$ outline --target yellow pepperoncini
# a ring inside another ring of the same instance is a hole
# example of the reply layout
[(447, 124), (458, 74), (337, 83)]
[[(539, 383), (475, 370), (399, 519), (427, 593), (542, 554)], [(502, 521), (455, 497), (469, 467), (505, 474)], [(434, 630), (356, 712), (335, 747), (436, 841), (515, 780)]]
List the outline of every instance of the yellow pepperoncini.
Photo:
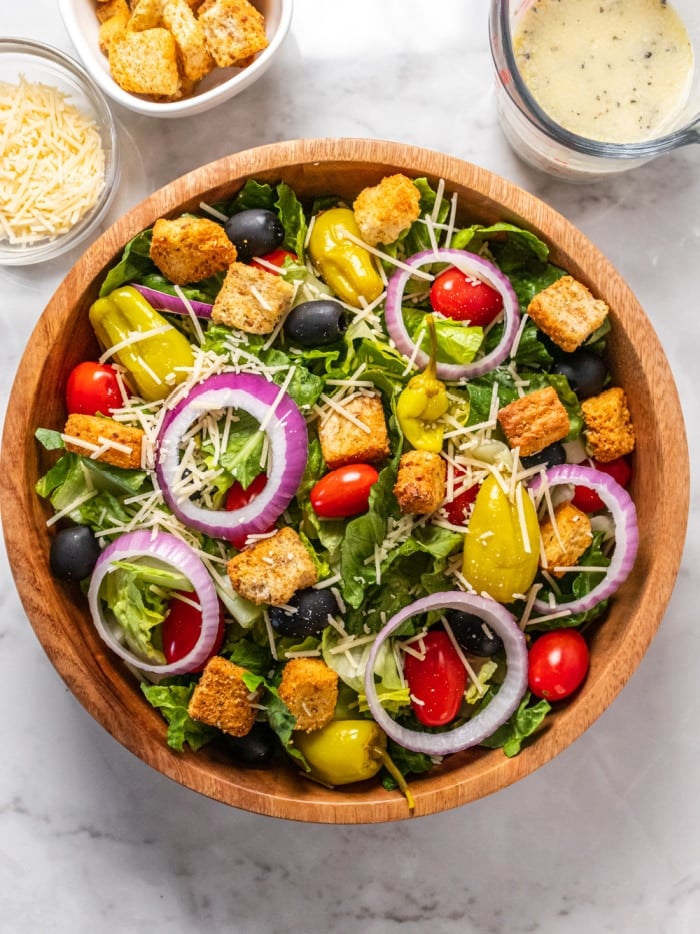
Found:
[(112, 356), (126, 371), (127, 379), (133, 390), (145, 400), (154, 401), (165, 398), (177, 384), (187, 378), (187, 369), (192, 367), (194, 359), (191, 345), (187, 337), (170, 324), (133, 286), (124, 286), (95, 301), (89, 311), (89, 318), (102, 349), (116, 348)]
[(327, 284), (343, 302), (357, 308), (376, 299), (384, 291), (384, 284), (371, 253), (357, 242), (362, 237), (352, 209), (338, 207), (323, 211), (315, 217), (308, 243), (309, 256), (321, 276)]
[(512, 499), (495, 476), (491, 475), (480, 486), (469, 521), (465, 538), (463, 556), (463, 573), (465, 578), (478, 593), (484, 592), (499, 602), (507, 604), (528, 591), (536, 575), (539, 562), (539, 523), (534, 505), (522, 484), (516, 483)]
[(434, 319), (429, 315), (428, 322), (431, 341), (431, 353), (429, 362), (424, 371), (411, 378), (397, 400), (396, 414), (403, 434), (412, 446), (417, 449), (438, 453), (442, 450), (444, 427), (436, 422), (449, 409), (449, 402), (445, 386), (436, 376), (437, 340)]

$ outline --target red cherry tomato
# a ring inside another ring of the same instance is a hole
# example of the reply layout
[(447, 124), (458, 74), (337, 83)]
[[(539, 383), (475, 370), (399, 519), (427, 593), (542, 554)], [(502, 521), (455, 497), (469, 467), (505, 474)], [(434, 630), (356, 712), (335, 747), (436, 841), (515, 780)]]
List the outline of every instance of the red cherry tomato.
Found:
[(586, 676), (589, 665), (589, 651), (585, 639), (578, 630), (572, 628), (549, 631), (538, 637), (529, 650), (529, 671), (528, 678), (530, 690), (538, 697), (553, 701), (564, 699), (572, 694), (582, 683)]
[[(596, 469), (609, 475), (624, 487), (628, 487), (632, 474), (632, 470), (629, 462), (624, 456), (610, 462), (604, 463), (593, 460), (592, 466)], [(605, 508), (605, 504), (595, 491), (585, 486), (576, 485), (574, 489), (572, 504), (582, 511), (588, 514), (593, 513)]]
[(470, 487), (457, 494), (453, 499), (445, 503), (445, 509), (448, 521), (455, 526), (466, 527), (470, 508), (474, 502), (479, 488), (479, 484), (475, 484)]
[[(404, 662), (404, 674), (410, 690), (412, 707), (418, 720), (426, 726), (440, 726), (450, 723), (458, 713), (465, 692), (467, 675), (465, 668), (447, 633), (440, 630), (432, 630), (423, 637), (425, 656), (421, 659), (407, 653)], [(420, 642), (415, 642), (413, 648), (420, 650)]]
[[(235, 481), (228, 491), (225, 503), (226, 510), (233, 511), (240, 509), (247, 505), (259, 495), (265, 487), (267, 483), (267, 476), (264, 472), (255, 477), (245, 489), (239, 481)], [(245, 546), (247, 539), (247, 535), (241, 535), (240, 533), (232, 532), (230, 538), (231, 543), (239, 550)]]
[(456, 320), (467, 320), (474, 326), (488, 326), (503, 309), (503, 298), (497, 290), (477, 278), (466, 275), (455, 267), (450, 267), (438, 275), (432, 284), (430, 291), (430, 299), (432, 307), (435, 311)]
[(350, 464), (335, 469), (326, 474), (315, 484), (310, 493), (310, 501), (315, 512), (322, 518), (347, 518), (364, 512), (368, 509), (370, 489), (378, 479), (378, 471), (370, 464)]
[(76, 366), (69, 375), (66, 387), (66, 406), (69, 414), (101, 415), (111, 415), (114, 409), (122, 408), (123, 402), (116, 371), (113, 366), (90, 361), (84, 361)]
[[(260, 258), (267, 263), (281, 268), (284, 264), (286, 258), (288, 257), (293, 261), (297, 263), (298, 259), (295, 254), (282, 248), (278, 248)], [(250, 265), (265, 269), (265, 271), (272, 272), (268, 267), (254, 260), (252, 260)]]
[[(162, 634), (163, 650), (167, 663), (172, 663), (186, 656), (192, 649), (196, 643), (201, 630), (201, 610), (175, 597), (171, 601), (168, 614), (162, 625)], [(219, 628), (214, 646), (207, 660), (217, 654), (223, 641), (224, 631), (224, 618), (223, 609), (220, 604)], [(189, 600), (193, 599), (191, 594), (183, 594)], [(202, 670), (206, 662), (196, 670)]]

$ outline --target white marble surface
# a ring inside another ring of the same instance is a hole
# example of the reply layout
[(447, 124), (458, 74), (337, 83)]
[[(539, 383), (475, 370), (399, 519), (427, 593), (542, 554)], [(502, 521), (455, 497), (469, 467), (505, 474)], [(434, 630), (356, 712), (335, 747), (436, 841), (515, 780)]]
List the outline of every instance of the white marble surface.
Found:
[[(0, 934), (227, 931), (242, 934), (361, 931), (365, 934), (444, 932), (638, 932), (684, 934), (700, 930), (700, 630), (697, 613), (698, 503), (695, 491), (684, 561), (677, 588), (657, 637), (633, 678), (606, 714), (569, 750), (515, 787), (452, 812), (393, 825), (354, 828), (301, 825), (242, 813), (200, 797), (155, 773), (110, 738), (73, 699), (43, 653), (16, 598), (4, 551), (0, 556), (0, 749)], [(304, 136), (361, 136), (393, 139), (444, 151), (496, 171), (542, 197), (573, 221), (612, 259), (647, 309), (673, 365), (686, 414), (693, 463), (698, 457), (697, 349), (700, 341), (697, 272), (700, 261), (700, 152), (695, 147), (596, 186), (567, 186), (521, 165), (502, 139), (495, 119), (484, 0), (297, 0), (292, 29), (279, 60), (257, 85), (217, 111), (184, 122), (154, 121), (118, 113), (134, 148), (125, 161), (125, 177), (115, 210), (122, 211), (162, 184), (210, 159), (256, 144)], [(34, 323), (74, 256), (34, 269), (0, 269), (0, 411), (4, 412), (14, 372)], [(32, 36), (72, 51), (53, 0), (1, 4), (0, 34)]]

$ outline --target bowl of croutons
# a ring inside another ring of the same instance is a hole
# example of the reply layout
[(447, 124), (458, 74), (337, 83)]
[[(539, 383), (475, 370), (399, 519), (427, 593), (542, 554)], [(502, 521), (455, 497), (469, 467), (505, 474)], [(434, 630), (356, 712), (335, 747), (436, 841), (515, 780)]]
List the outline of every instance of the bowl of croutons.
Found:
[(83, 63), (103, 92), (120, 105), (144, 115), (167, 118), (186, 116), (204, 112), (236, 95), (249, 86), (267, 70), (290, 29), (293, 0), (120, 0), (59, 0), (59, 6), (67, 31)]
[(660, 625), (679, 570), (688, 512), (688, 457), (678, 396), (662, 347), (643, 309), (621, 276), (582, 233), (539, 199), (480, 167), (431, 151), (386, 141), (322, 139), (277, 143), (228, 156), (177, 179), (133, 208), (92, 245), (63, 281), (38, 322), (17, 373), (6, 416), (0, 468), (0, 502), (10, 564), (27, 616), (48, 656), (76, 698), (120, 743), (163, 775), (235, 808), (291, 820), (346, 824), (397, 821), (465, 805), (530, 775), (577, 739), (611, 704), (635, 670)]

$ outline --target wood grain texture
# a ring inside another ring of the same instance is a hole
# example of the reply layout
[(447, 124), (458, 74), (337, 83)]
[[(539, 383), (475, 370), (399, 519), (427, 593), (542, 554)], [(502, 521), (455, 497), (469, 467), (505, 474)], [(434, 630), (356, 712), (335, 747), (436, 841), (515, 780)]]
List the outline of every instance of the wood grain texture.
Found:
[[(377, 141), (317, 139), (274, 144), (232, 155), (193, 171), (152, 194), (106, 231), (68, 273), (41, 316), (18, 368), (6, 418), (0, 463), (0, 508), (9, 558), (22, 604), (44, 650), (71, 691), (96, 720), (129, 750), (166, 776), (198, 792), (241, 809), (290, 820), (353, 824), (400, 820), (410, 817), (404, 798), (371, 782), (332, 791), (311, 783), (292, 769), (245, 770), (234, 767), (213, 749), (177, 754), (166, 746), (164, 721), (143, 699), (135, 678), (99, 641), (78, 588), (51, 579), (48, 569), (50, 534), (44, 526), (50, 512), (33, 487), (49, 463), (33, 436), (37, 426), (60, 429), (64, 423), (63, 388), (68, 372), (79, 361), (97, 353), (87, 314), (103, 276), (129, 239), (159, 218), (232, 196), (249, 177), (273, 183), (283, 179), (302, 197), (331, 192), (350, 199), (363, 187), (396, 170), (446, 183), (447, 192), (458, 192), (462, 221), (488, 223), (501, 219), (532, 230), (551, 246), (552, 258), (610, 305), (613, 328), (610, 346), (616, 381), (627, 389), (638, 439), (632, 495), (637, 504), (641, 541), (636, 567), (614, 599), (608, 618), (593, 636), (590, 674), (580, 694), (560, 706), (538, 738), (512, 760), (499, 751), (473, 750), (451, 757), (439, 770), (411, 782), (418, 816), (460, 806), (501, 789), (538, 769), (582, 734), (611, 703), (637, 667), (663, 617), (681, 561), (688, 512), (689, 468), (682, 414), (672, 374), (652, 326), (630, 289), (598, 249), (562, 216), (514, 184), (472, 165), (428, 150)], [(658, 488), (675, 491), (673, 496), (657, 496)]]

